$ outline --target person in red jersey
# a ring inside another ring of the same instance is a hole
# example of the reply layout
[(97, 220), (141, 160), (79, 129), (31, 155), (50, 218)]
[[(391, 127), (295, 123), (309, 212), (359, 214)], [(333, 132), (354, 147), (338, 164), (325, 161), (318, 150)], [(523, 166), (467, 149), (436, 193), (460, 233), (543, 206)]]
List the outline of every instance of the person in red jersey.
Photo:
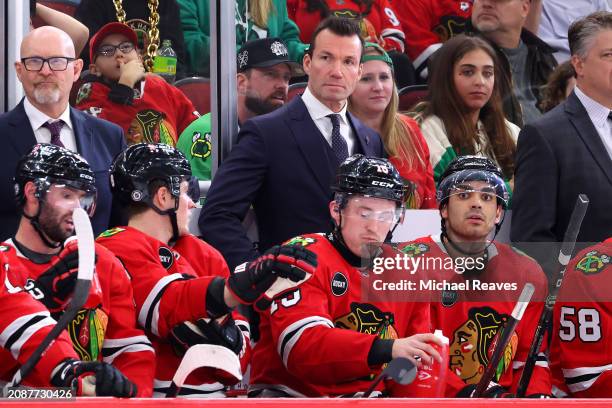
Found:
[[(477, 156), (459, 156), (450, 163), (438, 186), (437, 195), (442, 222), (442, 233), (438, 236), (427, 236), (399, 246), (400, 252), (415, 258), (420, 257), (420, 267), (426, 269), (428, 280), (438, 286), (431, 291), (431, 306), (432, 328), (441, 330), (450, 341), (449, 348), (450, 355), (446, 391), (447, 396), (470, 397), (488, 365), (495, 346), (495, 336), (509, 317), (525, 284), (532, 283), (536, 290), (522, 319), (504, 352), (492, 382), (484, 396), (489, 397), (510, 396), (516, 389), (543, 306), (543, 300), (547, 292), (547, 280), (538, 264), (512, 247), (487, 238), (492, 234), (496, 235), (501, 226), (508, 201), (508, 193), (499, 168), (488, 158)], [(551, 394), (551, 381), (547, 358), (540, 352), (527, 392), (527, 396), (546, 396)]]
[[(154, 385), (154, 396), (164, 396), (186, 349), (195, 344), (215, 344), (228, 348), (239, 357), (243, 372), (250, 360), (249, 328), (244, 318), (231, 310), (240, 303), (253, 304), (262, 309), (267, 307), (274, 296), (306, 279), (316, 263), (313, 255), (300, 248), (274, 247), (251, 263), (240, 265), (231, 276), (224, 260), (217, 250), (189, 233), (188, 227), (190, 210), (196, 206), (187, 194), (188, 179), (191, 175), (189, 163), (183, 153), (166, 144), (138, 144), (131, 146), (116, 158), (111, 168), (111, 187), (115, 199), (124, 204), (129, 219), (128, 225), (106, 231), (98, 238), (98, 242), (113, 252), (121, 261), (131, 277), (139, 325), (150, 335), (156, 351), (157, 363)], [(223, 372), (210, 369), (200, 369), (188, 376), (178, 396), (223, 396), (227, 385), (238, 380)]]
[(558, 388), (560, 396), (567, 396), (581, 398), (607, 398), (612, 396), (612, 352), (606, 341), (612, 334), (612, 299), (609, 293), (609, 279), (612, 272), (612, 237), (603, 242), (585, 249), (578, 253), (569, 264), (554, 308), (551, 350), (550, 355), (554, 384)]
[[(367, 266), (362, 268), (363, 255), (366, 261), (372, 256), (361, 251), (368, 243), (379, 249), (403, 216), (407, 188), (396, 169), (388, 160), (355, 155), (341, 163), (333, 189), (335, 196), (328, 209), (335, 225), (333, 232), (327, 235), (309, 234), (292, 238), (286, 245), (304, 247), (317, 254), (318, 266), (312, 278), (279, 299), (275, 299), (269, 311), (261, 313), (261, 339), (254, 348), (249, 396), (268, 397), (291, 396), (296, 397), (355, 396), (365, 391), (384, 365), (397, 357), (404, 357), (421, 366), (421, 361), (430, 362), (441, 357), (430, 343), (442, 344), (429, 330), (429, 305), (425, 302), (397, 302), (387, 299), (369, 299), (364, 288), (372, 276)], [(396, 396), (402, 395), (400, 387), (385, 388), (385, 384), (379, 384), (377, 391)]]
[[(79, 263), (77, 240), (65, 241), (75, 232), (71, 213), (79, 205), (92, 215), (95, 208), (96, 191), (94, 174), (86, 161), (71, 150), (51, 144), (37, 144), (19, 162), (16, 169), (15, 186), (17, 205), (21, 210), (22, 216), (15, 236), (3, 243), (4, 253), (11, 267), (10, 279), (13, 285), (22, 287), (43, 304), (56, 320), (65, 309), (75, 287)], [(112, 370), (106, 378), (99, 378), (96, 385), (97, 394), (121, 397), (150, 396), (152, 392), (154, 353), (151, 343), (137, 326), (129, 278), (120, 262), (106, 248), (95, 246), (96, 266), (88, 299), (66, 329), (79, 361), (103, 361), (112, 365)], [(18, 367), (18, 360), (2, 366), (5, 373), (13, 373)]]

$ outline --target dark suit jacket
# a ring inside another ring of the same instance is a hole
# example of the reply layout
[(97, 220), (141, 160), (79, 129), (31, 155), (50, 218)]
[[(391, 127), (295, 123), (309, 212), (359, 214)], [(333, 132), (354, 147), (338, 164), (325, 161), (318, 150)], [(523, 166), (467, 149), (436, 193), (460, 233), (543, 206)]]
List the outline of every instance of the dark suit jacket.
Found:
[[(612, 235), (612, 162), (600, 138), (585, 109), (573, 92), (566, 101), (533, 123), (524, 127), (519, 136), (517, 150), (511, 232), (511, 239), (515, 242), (553, 242), (562, 240), (578, 195), (583, 192), (591, 200), (578, 237), (578, 242), (599, 242)], [(535, 258), (542, 257), (536, 253)], [(550, 256), (557, 257), (553, 252)]]
[[(252, 204), (258, 225), (260, 244), (259, 248), (263, 251), (296, 235), (312, 232), (325, 232), (331, 230), (331, 224), (328, 205), (332, 198), (331, 186), (339, 163), (328, 144), (312, 120), (301, 97), (296, 97), (283, 107), (269, 114), (252, 118), (243, 125), (238, 136), (238, 142), (227, 159), (223, 162), (214, 178), (199, 219), (199, 227), (204, 239), (218, 249), (223, 254), (231, 269), (242, 262), (254, 259), (258, 254), (249, 240), (241, 223)], [(356, 137), (356, 153), (379, 157), (383, 156), (383, 146), (378, 134), (348, 113), (346, 113)]]
[[(70, 115), (74, 131), (78, 152), (89, 164), (95, 174), (97, 191), (97, 204), (96, 211), (92, 219), (92, 225), (95, 235), (108, 228), (111, 216), (112, 196), (110, 191), (109, 174), (110, 165), (114, 157), (126, 147), (125, 140), (121, 128), (107, 121), (95, 118), (71, 107)], [(0, 198), (0, 239), (4, 240), (14, 235), (17, 229), (20, 217), (15, 203), (13, 181), (18, 160), (30, 150), (32, 146), (36, 144), (34, 133), (24, 109), (23, 100), (12, 110), (0, 115), (0, 136), (3, 140), (3, 150), (0, 154)]]

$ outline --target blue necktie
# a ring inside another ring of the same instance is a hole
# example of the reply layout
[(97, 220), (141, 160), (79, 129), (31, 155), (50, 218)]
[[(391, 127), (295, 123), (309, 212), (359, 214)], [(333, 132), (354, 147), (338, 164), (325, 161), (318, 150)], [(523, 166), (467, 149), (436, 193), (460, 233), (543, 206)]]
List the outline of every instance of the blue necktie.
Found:
[(326, 116), (330, 118), (332, 125), (332, 149), (341, 164), (348, 156), (348, 148), (347, 144), (345, 140), (340, 133), (340, 114), (331, 114)]

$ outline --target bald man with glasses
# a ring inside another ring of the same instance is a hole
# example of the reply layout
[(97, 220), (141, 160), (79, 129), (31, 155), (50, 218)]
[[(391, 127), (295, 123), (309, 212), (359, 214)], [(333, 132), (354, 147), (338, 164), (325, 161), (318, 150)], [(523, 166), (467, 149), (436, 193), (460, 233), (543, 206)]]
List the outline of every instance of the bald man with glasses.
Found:
[(113, 158), (126, 147), (121, 128), (109, 122), (95, 118), (70, 107), (68, 102), (72, 85), (78, 79), (84, 63), (75, 56), (74, 44), (68, 34), (55, 27), (45, 26), (31, 31), (24, 38), (20, 47), (20, 59), (14, 63), (17, 76), (23, 87), (25, 96), (16, 107), (0, 116), (0, 134), (3, 139), (3, 148), (0, 154), (0, 173), (4, 175), (0, 180), (0, 241), (13, 236), (17, 228), (19, 217), (14, 198), (13, 178), (17, 162), (35, 143), (53, 143), (77, 152), (87, 160), (95, 174), (98, 193), (97, 209), (92, 219), (93, 231), (98, 234), (117, 222), (112, 209), (112, 197), (110, 190), (108, 171)]

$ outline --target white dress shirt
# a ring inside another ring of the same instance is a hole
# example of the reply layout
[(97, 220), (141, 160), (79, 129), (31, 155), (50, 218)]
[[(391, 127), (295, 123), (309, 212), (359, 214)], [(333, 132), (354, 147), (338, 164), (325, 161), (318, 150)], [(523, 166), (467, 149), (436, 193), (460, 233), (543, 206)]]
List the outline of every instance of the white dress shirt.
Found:
[(574, 89), (576, 95), (586, 110), (589, 117), (601, 139), (611, 159), (612, 159), (612, 124), (608, 117), (611, 111), (612, 110), (608, 108), (589, 97), (576, 86)]
[(349, 157), (354, 153), (356, 140), (346, 115), (347, 103), (344, 106), (340, 112), (334, 112), (318, 100), (310, 91), (308, 86), (302, 96), (302, 99), (307, 109), (310, 116), (315, 124), (330, 146), (332, 146), (332, 132), (333, 126), (331, 120), (327, 115), (336, 114), (340, 115), (340, 133), (346, 142), (347, 144)]
[(68, 106), (58, 119), (52, 119), (44, 113), (40, 111), (30, 103), (27, 97), (24, 100), (24, 109), (32, 127), (37, 143), (50, 143), (51, 139), (51, 134), (49, 130), (41, 125), (47, 122), (54, 122), (60, 119), (64, 121), (64, 125), (61, 130), (60, 135), (60, 140), (66, 148), (77, 153), (76, 137), (75, 139), (74, 131), (70, 117), (70, 106)]

